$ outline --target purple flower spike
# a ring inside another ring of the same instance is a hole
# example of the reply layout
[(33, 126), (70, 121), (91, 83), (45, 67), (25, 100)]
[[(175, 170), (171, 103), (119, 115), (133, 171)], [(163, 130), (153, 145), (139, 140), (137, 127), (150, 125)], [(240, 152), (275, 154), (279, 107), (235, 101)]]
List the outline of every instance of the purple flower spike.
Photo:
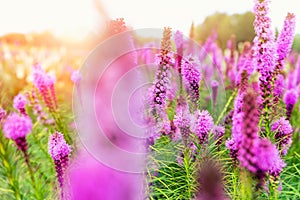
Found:
[(20, 94), (18, 94), (18, 95), (14, 97), (13, 103), (13, 107), (21, 113), (21, 114), (26, 115), (27, 115), (26, 112), (25, 108), (27, 101), (26, 97), (24, 95)]
[(170, 69), (171, 65), (175, 62), (172, 59), (170, 52), (171, 48), (171, 29), (169, 28), (165, 28), (163, 38), (161, 44), (161, 50), (160, 54), (156, 57), (156, 62), (158, 66), (158, 70), (156, 74), (156, 77), (153, 88), (153, 95), (152, 99), (154, 104), (154, 109), (158, 109), (160, 110), (165, 108), (167, 99), (167, 92), (169, 85)]
[(31, 119), (27, 116), (21, 115), (16, 114), (18, 113), (11, 113), (6, 119), (3, 126), (3, 129), (5, 136), (6, 137), (10, 139), (14, 140), (18, 148), (19, 149), (24, 152), (27, 150), (28, 146), (27, 147), (26, 136), (31, 132), (32, 128), (32, 123)]
[(275, 136), (276, 142), (278, 147), (281, 151), (282, 156), (283, 155), (286, 155), (288, 150), (291, 145), (292, 141), (292, 138), (293, 130), (291, 125), (290, 122), (283, 117), (281, 117), (281, 118), (272, 124), (271, 130), (276, 133)]
[(184, 60), (182, 64), (182, 73), (185, 84), (187, 88), (187, 91), (190, 96), (191, 100), (194, 104), (197, 104), (197, 102), (199, 99), (199, 86), (201, 78), (201, 74), (199, 70), (197, 68), (197, 63), (194, 62), (192, 58), (188, 59), (190, 60)]
[(200, 143), (201, 144), (207, 143), (208, 139), (208, 135), (212, 128), (213, 128), (214, 122), (213, 124), (213, 119), (207, 110), (199, 111), (198, 109), (195, 114), (195, 120), (193, 130), (195, 134), (199, 137)]
[(286, 114), (288, 121), (291, 118), (292, 112), (294, 108), (294, 105), (297, 103), (299, 95), (298, 94), (297, 90), (293, 89), (291, 89), (287, 91), (284, 96), (284, 102), (286, 105)]
[(69, 159), (69, 155), (71, 152), (71, 148), (66, 142), (62, 134), (58, 132), (56, 132), (51, 135), (50, 136), (48, 143), (48, 151), (52, 158), (53, 159), (57, 175), (58, 182), (61, 189), (61, 196), (63, 200), (64, 198), (63, 188), (64, 186), (64, 175), (65, 171), (68, 166)]
[(55, 78), (47, 74), (46, 73), (41, 67), (39, 64), (36, 64), (33, 69), (33, 83), (39, 91), (46, 105), (50, 111), (55, 111), (57, 108), (57, 103), (55, 90), (54, 88)]
[[(283, 28), (278, 37), (277, 42), (277, 47), (278, 61), (281, 63), (286, 58), (288, 53), (290, 52), (294, 38), (295, 27), (295, 23), (296, 19), (294, 14), (290, 13), (288, 13), (285, 19)], [(282, 65), (280, 66), (282, 69)]]
[(271, 28), (271, 19), (267, 16), (269, 9), (268, 5), (271, 0), (255, 0), (255, 4), (254, 8), (255, 18), (254, 24), (256, 36), (254, 40), (254, 66), (257, 66), (257, 69), (260, 74), (259, 81), (260, 91), (262, 99), (262, 105), (264, 118), (264, 122), (269, 121), (269, 108), (271, 107), (270, 102), (272, 87), (273, 74), (275, 67), (275, 61), (277, 60), (276, 53), (276, 46), (274, 40), (274, 34)]

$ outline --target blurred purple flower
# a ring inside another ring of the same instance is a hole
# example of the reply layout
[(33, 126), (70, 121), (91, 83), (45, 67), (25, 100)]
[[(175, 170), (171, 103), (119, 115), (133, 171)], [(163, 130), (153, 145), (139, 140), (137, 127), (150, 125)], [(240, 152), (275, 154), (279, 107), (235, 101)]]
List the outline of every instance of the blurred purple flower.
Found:
[(72, 163), (67, 173), (70, 183), (68, 186), (68, 190), (70, 194), (72, 200), (87, 200), (85, 199), (94, 200), (104, 199), (107, 200), (116, 200), (121, 199), (136, 200), (143, 199), (143, 191), (142, 176), (139, 174), (134, 174), (118, 171), (110, 167), (103, 164), (97, 160), (88, 153), (84, 151), (79, 151), (77, 157)]
[(20, 94), (18, 94), (18, 95), (14, 97), (13, 103), (13, 107), (21, 113), (21, 114), (26, 115), (27, 115), (26, 112), (25, 108), (27, 101), (26, 97), (24, 95)]
[(225, 133), (225, 127), (223, 126), (216, 125), (214, 126), (213, 127), (212, 132), (214, 136), (214, 140), (215, 140), (217, 145), (221, 145), (222, 143), (223, 137)]
[(71, 79), (74, 84), (79, 84), (79, 83), (82, 78), (82, 76), (79, 70), (74, 70), (76, 71), (73, 71), (71, 75)]
[(285, 82), (284, 78), (282, 74), (279, 74), (277, 77), (277, 78), (274, 84), (274, 88), (273, 92), (274, 98), (274, 104), (276, 105), (277, 103), (280, 99), (282, 97), (285, 86)]
[(292, 112), (296, 103), (297, 103), (299, 95), (298, 96), (298, 91), (295, 89), (291, 89), (287, 91), (286, 92), (284, 96), (284, 102), (286, 105), (286, 114), (288, 121), (291, 118)]
[(4, 119), (7, 113), (6, 112), (3, 108), (0, 107), (0, 122)]
[(217, 97), (218, 93), (219, 82), (215, 80), (212, 80), (211, 83), (212, 90), (212, 94), (213, 106), (216, 106)]
[[(283, 29), (281, 31), (277, 39), (277, 48), (278, 60), (281, 64), (283, 64), (284, 63), (281, 63), (287, 56), (287, 55), (290, 51), (293, 43), (294, 38), (295, 26), (296, 19), (294, 14), (290, 13), (288, 13), (284, 21)], [(282, 68), (282, 66), (283, 65), (279, 66)]]
[(274, 122), (271, 128), (272, 131), (276, 133), (275, 136), (276, 142), (278, 147), (281, 151), (282, 156), (283, 155), (286, 155), (288, 150), (291, 145), (292, 141), (292, 138), (293, 130), (291, 125), (290, 122), (283, 117), (280, 118), (280, 119)]

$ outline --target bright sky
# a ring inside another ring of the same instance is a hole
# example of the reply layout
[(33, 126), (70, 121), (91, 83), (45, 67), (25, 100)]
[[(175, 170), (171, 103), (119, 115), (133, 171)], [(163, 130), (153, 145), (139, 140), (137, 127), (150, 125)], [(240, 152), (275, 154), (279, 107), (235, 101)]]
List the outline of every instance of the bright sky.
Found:
[[(79, 38), (96, 29), (102, 22), (93, 2), (98, 0), (0, 0), (0, 35), (10, 32), (26, 32), (50, 30), (59, 35), (69, 35), (74, 38)], [(249, 10), (252, 11), (254, 2), (253, 0), (159, 0), (99, 0), (103, 5), (105, 10), (111, 18), (123, 17), (133, 28), (161, 28), (168, 25), (174, 29), (179, 29), (185, 33), (188, 33), (191, 22), (200, 23), (204, 20), (206, 16), (212, 14), (217, 11), (221, 12), (234, 13), (242, 13)], [(270, 15), (274, 26), (280, 29), (287, 12), (291, 12), (295, 13), (298, 21), (297, 25), (296, 32), (300, 34), (300, 11), (299, 0), (291, 0), (287, 1), (279, 0), (272, 0), (270, 7)]]

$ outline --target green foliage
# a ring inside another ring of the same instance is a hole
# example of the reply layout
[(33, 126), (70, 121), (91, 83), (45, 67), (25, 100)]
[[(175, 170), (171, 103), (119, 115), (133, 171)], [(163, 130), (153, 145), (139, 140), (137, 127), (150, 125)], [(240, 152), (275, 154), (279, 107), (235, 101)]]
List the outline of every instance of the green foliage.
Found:
[(213, 30), (217, 30), (218, 39), (217, 40), (221, 48), (223, 49), (227, 47), (227, 42), (230, 38), (231, 35), (235, 35), (237, 44), (241, 42), (252, 41), (255, 35), (253, 24), (255, 18), (252, 12), (247, 12), (243, 14), (238, 14), (230, 15), (223, 13), (216, 12), (216, 13), (210, 16), (206, 17), (203, 23), (197, 26), (196, 27), (195, 40), (204, 42), (211, 34)]

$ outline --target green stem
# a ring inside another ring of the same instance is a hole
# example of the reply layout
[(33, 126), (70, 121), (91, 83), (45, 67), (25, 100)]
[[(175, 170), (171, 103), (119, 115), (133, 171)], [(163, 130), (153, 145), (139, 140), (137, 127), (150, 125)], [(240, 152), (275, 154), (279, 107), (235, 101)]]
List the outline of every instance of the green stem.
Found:
[(36, 198), (40, 200), (42, 200), (42, 199), (38, 190), (36, 186), (36, 184), (33, 171), (29, 158), (29, 153), (28, 155), (27, 151), (22, 151), (23, 154), (25, 159), (25, 162), (28, 168), (29, 173), (33, 188), (34, 188)]
[(187, 195), (189, 198), (192, 197), (191, 183), (192, 183), (191, 178), (190, 164), (189, 149), (187, 148), (185, 148), (184, 153), (184, 166), (186, 174), (187, 190)]
[(228, 109), (231, 103), (235, 97), (237, 93), (237, 90), (234, 90), (234, 91), (229, 98), (224, 108), (218, 118), (215, 124), (219, 124), (219, 123), (224, 116)]

